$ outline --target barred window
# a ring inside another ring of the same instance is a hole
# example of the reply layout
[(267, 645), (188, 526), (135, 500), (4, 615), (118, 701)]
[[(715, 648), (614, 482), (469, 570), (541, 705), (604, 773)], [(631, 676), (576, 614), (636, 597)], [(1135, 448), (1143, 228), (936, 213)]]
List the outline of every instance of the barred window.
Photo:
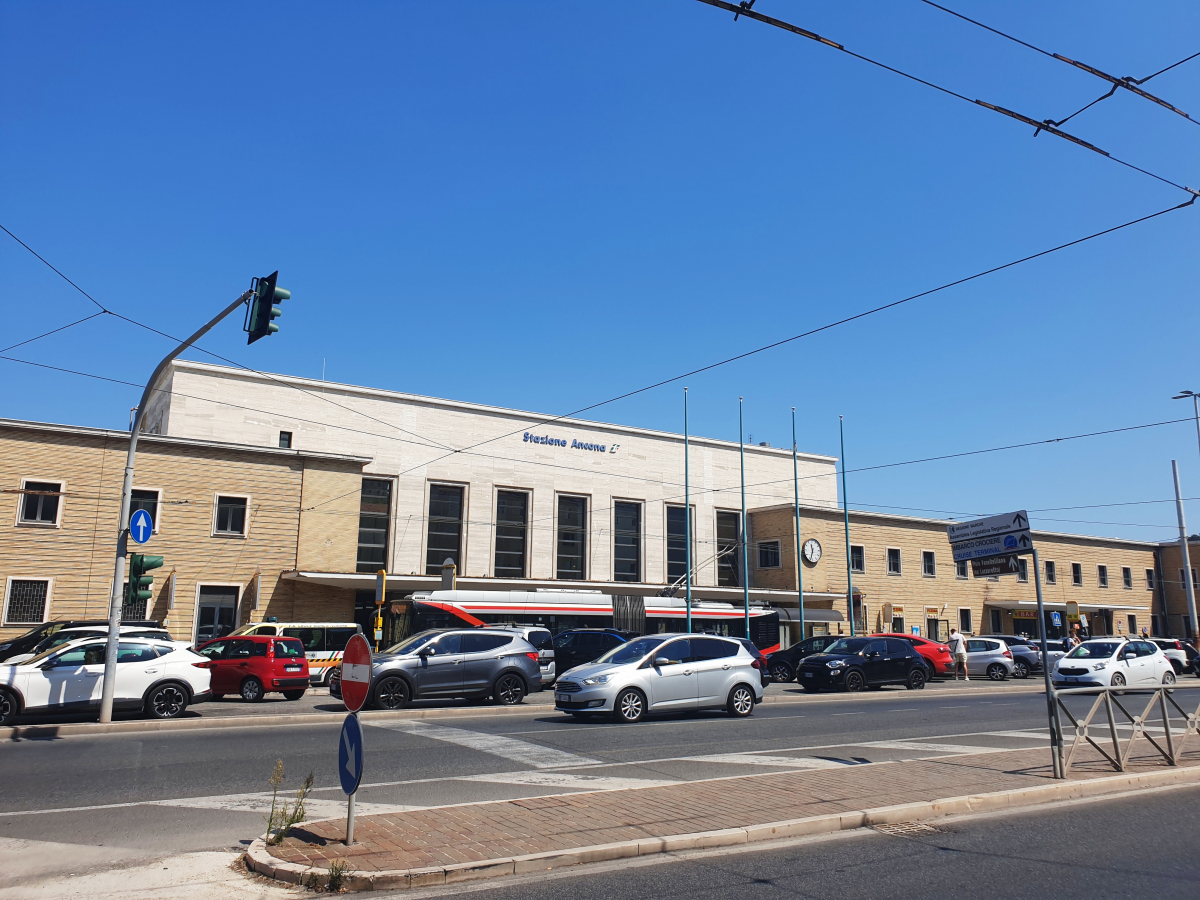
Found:
[(40, 624), (45, 621), (46, 605), (49, 582), (45, 580), (22, 580), (14, 579), (9, 584), (9, 593), (5, 607), (4, 624), (12, 625)]

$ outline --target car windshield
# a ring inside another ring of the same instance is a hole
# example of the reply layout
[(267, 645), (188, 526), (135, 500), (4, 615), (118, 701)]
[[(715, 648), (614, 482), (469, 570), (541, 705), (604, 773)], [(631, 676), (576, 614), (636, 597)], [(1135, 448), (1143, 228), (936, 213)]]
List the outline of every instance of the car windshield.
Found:
[(40, 663), (50, 656), (56, 653), (60, 650), (61, 645), (57, 646), (51, 647), (18, 664), (21, 665), (35, 665)]
[(105, 633), (101, 631), (80, 631), (62, 630), (38, 643), (33, 650), (33, 654), (41, 654), (47, 650), (55, 648), (70, 641), (86, 637), (101, 636)]
[(611, 649), (595, 660), (594, 664), (608, 663), (619, 664), (634, 662), (640, 660), (667, 639), (664, 637), (654, 636), (656, 637), (645, 637), (624, 643)]
[(1068, 659), (1106, 659), (1112, 657), (1122, 644), (1118, 642), (1085, 642), (1066, 655)]
[(851, 655), (860, 653), (868, 643), (867, 639), (859, 638), (844, 638), (835, 642), (823, 651), (828, 654), (844, 654)]
[(408, 638), (388, 648), (383, 652), (389, 654), (410, 654), (440, 635), (441, 631), (432, 630), (419, 633)]

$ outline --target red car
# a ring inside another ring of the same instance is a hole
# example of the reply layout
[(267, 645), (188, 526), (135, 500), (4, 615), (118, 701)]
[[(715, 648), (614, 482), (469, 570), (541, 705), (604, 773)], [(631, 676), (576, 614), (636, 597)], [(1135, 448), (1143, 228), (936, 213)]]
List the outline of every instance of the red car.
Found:
[(879, 636), (904, 639), (910, 642), (925, 660), (930, 679), (940, 676), (945, 677), (954, 673), (954, 662), (949, 647), (944, 644), (911, 634), (887, 634)]
[(244, 701), (258, 702), (269, 692), (282, 692), (286, 700), (300, 700), (309, 685), (309, 668), (303, 644), (297, 638), (279, 638), (262, 635), (246, 635), (208, 641), (195, 650), (210, 661), (212, 699), (217, 700), (228, 694), (238, 694)]

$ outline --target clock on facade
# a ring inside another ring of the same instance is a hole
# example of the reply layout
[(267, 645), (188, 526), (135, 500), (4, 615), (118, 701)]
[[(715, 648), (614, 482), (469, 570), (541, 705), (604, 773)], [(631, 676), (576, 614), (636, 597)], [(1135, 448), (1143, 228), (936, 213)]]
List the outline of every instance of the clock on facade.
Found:
[(803, 544), (802, 551), (803, 556), (806, 561), (811, 564), (816, 564), (822, 556), (822, 548), (818, 541), (814, 539), (809, 539)]

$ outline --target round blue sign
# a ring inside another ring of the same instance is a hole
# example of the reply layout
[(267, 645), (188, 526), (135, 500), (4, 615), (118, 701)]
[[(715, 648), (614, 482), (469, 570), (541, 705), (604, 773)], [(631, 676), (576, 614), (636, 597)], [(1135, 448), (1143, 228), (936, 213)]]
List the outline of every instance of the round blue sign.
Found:
[(150, 513), (144, 509), (139, 509), (131, 516), (129, 528), (134, 541), (139, 544), (145, 544), (153, 534), (153, 522)]
[(348, 795), (355, 793), (362, 777), (363, 761), (363, 731), (356, 715), (351, 714), (346, 717), (340, 734), (338, 752), (338, 772), (343, 792)]

